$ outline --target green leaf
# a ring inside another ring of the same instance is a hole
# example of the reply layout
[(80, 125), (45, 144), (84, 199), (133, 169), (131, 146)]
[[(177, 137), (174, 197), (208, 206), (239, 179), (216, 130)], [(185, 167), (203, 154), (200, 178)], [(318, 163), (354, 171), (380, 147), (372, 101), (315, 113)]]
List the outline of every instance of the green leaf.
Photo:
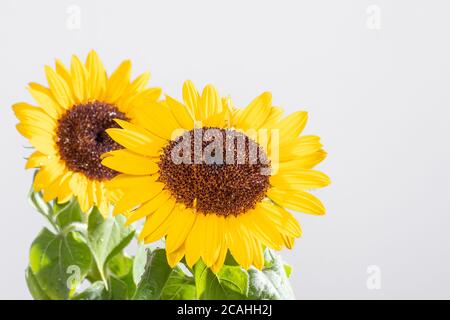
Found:
[(194, 273), (197, 296), (198, 299), (207, 300), (218, 300), (241, 299), (245, 298), (247, 293), (248, 275), (244, 269), (238, 266), (234, 266), (224, 265), (217, 275), (211, 271), (201, 260), (194, 265)]
[(293, 299), (295, 298), (287, 276), (283, 261), (280, 256), (275, 254), (272, 250), (266, 249), (265, 254), (265, 266), (262, 271), (252, 268), (248, 270), (249, 278), (249, 282), (248, 299), (254, 299), (261, 300), (263, 299), (276, 300), (283, 299), (281, 300)]
[(108, 300), (109, 296), (104, 284), (103, 281), (99, 281), (95, 282), (89, 287), (82, 292), (72, 297), (72, 300)]
[(187, 275), (183, 272), (181, 268), (177, 266), (173, 270), (170, 275), (163, 290), (161, 297), (162, 300), (192, 300), (196, 299), (196, 290), (194, 278)]
[(63, 229), (73, 223), (79, 223), (83, 222), (84, 215), (82, 212), (77, 200), (74, 197), (72, 200), (62, 205), (58, 204), (54, 204), (54, 210), (56, 217), (56, 222), (61, 229)]
[(107, 286), (106, 267), (107, 262), (117, 254), (120, 253), (123, 248), (127, 246), (134, 236), (134, 230), (130, 227), (125, 227), (125, 220), (124, 216), (110, 217), (105, 220), (96, 207), (95, 207), (89, 215), (88, 226), (88, 243), (102, 279)]
[(99, 281), (95, 282), (89, 287), (82, 292), (72, 297), (72, 300), (124, 300), (129, 299), (129, 295), (128, 291), (127, 286), (123, 281), (119, 279), (114, 276), (108, 278), (108, 284), (109, 289), (107, 289), (103, 281)]
[(103, 281), (103, 280), (97, 267), (96, 263), (94, 259), (92, 259), (90, 269), (86, 277), (87, 280), (92, 283), (99, 281)]
[(224, 265), (235, 266), (239, 266), (239, 265), (229, 251), (227, 251), (226, 258), (224, 262)]
[[(194, 279), (185, 274), (180, 267), (176, 266), (173, 270), (167, 263), (166, 253), (164, 249), (158, 249), (151, 251), (146, 245), (140, 245), (134, 261), (134, 276), (139, 280), (135, 295), (132, 299), (141, 300), (155, 300), (159, 299), (166, 300), (186, 300), (195, 299), (195, 288)], [(144, 266), (142, 273), (141, 266)], [(145, 265), (142, 261), (146, 261)]]
[(29, 266), (26, 270), (26, 275), (25, 273), (26, 278), (26, 282), (29, 290), (32, 296), (35, 300), (50, 300), (50, 299), (44, 291), (43, 291), (38, 282), (30, 267)]
[(136, 285), (133, 279), (133, 258), (129, 257), (122, 252), (111, 259), (108, 263), (108, 267), (109, 273), (113, 275), (115, 278), (126, 286), (126, 296), (127, 300), (133, 296), (136, 289)]
[(284, 263), (284, 265), (283, 265), (287, 278), (290, 278), (292, 271), (292, 266), (290, 264)]
[(92, 259), (89, 248), (83, 241), (79, 233), (75, 232), (71, 232), (66, 234), (61, 234), (55, 235), (45, 227), (40, 233), (33, 243), (30, 250), (30, 269), (37, 283), (42, 290), (50, 299), (67, 299), (86, 276)]
[(113, 275), (109, 275), (111, 276), (107, 279), (109, 284), (108, 289), (106, 289), (108, 292), (108, 300), (125, 300), (130, 299), (134, 292), (129, 292), (128, 286), (126, 282), (121, 279), (118, 278)]
[(147, 261), (144, 272), (137, 287), (136, 292), (133, 298), (135, 300), (158, 300), (161, 298), (163, 290), (171, 274), (172, 270), (167, 262), (165, 250), (163, 249), (157, 249), (147, 254)]
[(102, 280), (96, 281), (88, 288), (78, 295), (74, 296), (73, 300), (123, 300), (130, 299), (133, 295), (135, 290), (135, 286), (132, 275), (132, 269), (133, 259), (122, 253), (120, 253), (112, 258), (107, 264), (108, 270), (108, 284), (107, 288)]
[(132, 273), (133, 261), (133, 259), (122, 252), (121, 253), (113, 257), (108, 263), (108, 269), (116, 276), (120, 278), (124, 277), (131, 273)]
[(135, 284), (138, 285), (142, 276), (143, 272), (144, 274), (146, 263), (147, 265), (148, 253), (150, 252), (150, 248), (146, 245), (140, 243), (138, 247), (137, 252), (134, 258), (133, 265), (133, 279)]

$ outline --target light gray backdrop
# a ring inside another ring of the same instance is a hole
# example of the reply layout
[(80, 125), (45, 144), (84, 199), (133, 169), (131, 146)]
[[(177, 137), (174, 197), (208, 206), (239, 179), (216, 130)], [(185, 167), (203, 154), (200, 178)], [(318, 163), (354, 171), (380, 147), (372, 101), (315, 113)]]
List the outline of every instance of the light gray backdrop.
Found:
[(32, 174), (23, 170), (27, 143), (15, 130), (16, 121), (9, 105), (17, 101), (33, 101), (25, 89), (29, 81), (44, 82), (43, 66), (57, 57), (68, 63), (73, 52), (85, 57), (90, 48), (97, 49), (109, 71), (123, 59), (130, 58), (134, 63), (134, 75), (147, 69), (152, 72), (151, 84), (160, 86), (173, 96), (180, 97), (182, 82), (190, 78), (200, 87), (211, 82), (224, 94), (231, 94), (237, 104), (243, 106), (264, 90), (272, 91), (275, 104), (282, 106), (289, 112), (300, 109), (311, 112), (306, 132), (320, 135), (330, 156), (319, 168), (331, 176), (333, 183), (329, 188), (316, 193), (326, 204), (328, 212), (324, 218), (297, 214), (305, 233), (291, 252), (282, 252), (294, 268), (292, 280), (297, 297), (301, 299), (318, 298), (450, 298), (450, 197), (449, 193), (450, 167), (449, 139), (450, 135), (450, 3), (446, 1), (377, 0), (251, 1), (22, 1), (2, 0), (0, 6), (0, 132), (1, 138), (0, 161), (0, 298), (30, 298), (23, 278), (30, 244), (45, 222), (25, 201)]

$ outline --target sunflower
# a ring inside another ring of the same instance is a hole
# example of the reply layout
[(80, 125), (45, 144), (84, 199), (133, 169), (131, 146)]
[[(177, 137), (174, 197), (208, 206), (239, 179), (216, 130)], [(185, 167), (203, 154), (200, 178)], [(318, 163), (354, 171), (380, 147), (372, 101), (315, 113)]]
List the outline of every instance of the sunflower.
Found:
[(173, 268), (183, 257), (190, 268), (200, 259), (216, 273), (222, 267), (228, 251), (240, 265), (246, 269), (253, 265), (260, 270), (264, 266), (263, 247), (269, 247), (279, 251), (282, 247), (292, 248), (296, 237), (302, 235), (299, 223), (287, 209), (318, 215), (325, 214), (325, 209), (320, 200), (304, 190), (325, 187), (330, 181), (326, 175), (312, 168), (326, 157), (318, 136), (300, 135), (307, 121), (307, 112), (296, 112), (284, 117), (282, 109), (272, 106), (271, 94), (266, 92), (257, 97), (245, 109), (235, 109), (229, 99), (221, 98), (213, 86), (207, 85), (200, 95), (192, 83), (188, 80), (183, 87), (183, 103), (166, 95), (166, 100), (154, 103), (149, 108), (138, 111), (136, 125), (118, 118), (119, 127), (106, 130), (111, 138), (125, 148), (107, 153), (102, 163), (107, 167), (122, 173), (107, 183), (108, 187), (124, 192), (114, 209), (115, 214), (126, 212), (128, 224), (145, 217), (145, 223), (139, 237), (147, 243), (155, 241), (165, 237), (168, 262)]
[(84, 65), (76, 55), (72, 56), (70, 71), (57, 59), (55, 70), (48, 66), (44, 67), (49, 88), (33, 82), (29, 84), (28, 90), (37, 102), (37, 107), (24, 102), (13, 105), (13, 109), (20, 122), (17, 126), (17, 130), (30, 141), (35, 150), (26, 162), (26, 168), (38, 168), (33, 185), (35, 192), (42, 191), (45, 202), (55, 199), (60, 203), (68, 201), (71, 197), (76, 196), (83, 211), (87, 213), (94, 204), (106, 216), (109, 212), (109, 203), (118, 197), (117, 192), (110, 192), (105, 187), (105, 182), (116, 176), (117, 172), (101, 165), (101, 155), (106, 152), (122, 148), (105, 133), (105, 129), (118, 126), (113, 119), (120, 119), (133, 122), (136, 110), (151, 101), (158, 99), (162, 90), (158, 88), (147, 88), (150, 73), (145, 73), (130, 82), (131, 62), (125, 61), (108, 77), (103, 65), (95, 51), (90, 51)]

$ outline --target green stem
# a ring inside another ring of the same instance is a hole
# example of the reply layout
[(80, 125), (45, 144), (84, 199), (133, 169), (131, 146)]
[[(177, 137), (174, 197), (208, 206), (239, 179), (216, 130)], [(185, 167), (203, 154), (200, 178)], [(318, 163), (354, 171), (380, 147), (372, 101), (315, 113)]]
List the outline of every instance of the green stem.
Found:
[(76, 231), (86, 234), (87, 230), (87, 225), (83, 223), (77, 222), (73, 222), (60, 231), (61, 234), (65, 234), (65, 235), (72, 231)]
[(39, 210), (37, 210), (40, 214), (46, 218), (46, 219), (50, 224), (53, 228), (53, 231), (55, 231), (55, 233), (60, 233), (60, 230), (58, 226), (51, 216), (50, 216)]

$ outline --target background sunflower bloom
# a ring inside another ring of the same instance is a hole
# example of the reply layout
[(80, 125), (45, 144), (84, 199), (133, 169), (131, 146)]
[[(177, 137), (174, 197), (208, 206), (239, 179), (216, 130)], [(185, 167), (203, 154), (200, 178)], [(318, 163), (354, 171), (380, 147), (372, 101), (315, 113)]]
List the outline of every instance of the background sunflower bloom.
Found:
[(37, 103), (37, 107), (26, 103), (18, 103), (13, 106), (14, 111), (20, 122), (17, 126), (17, 130), (28, 139), (36, 151), (27, 159), (26, 168), (38, 168), (34, 183), (34, 190), (43, 192), (44, 200), (48, 202), (56, 198), (59, 203), (67, 202), (72, 196), (76, 196), (83, 211), (87, 212), (93, 205), (97, 206), (104, 216), (108, 215), (110, 202), (118, 196), (116, 192), (107, 191), (104, 184), (118, 173), (101, 165), (101, 155), (106, 152), (120, 148), (104, 131), (109, 128), (118, 126), (112, 119), (121, 119), (133, 122), (135, 117), (135, 110), (150, 102), (159, 98), (161, 92), (160, 88), (147, 88), (150, 73), (144, 73), (131, 82), (131, 61), (125, 61), (108, 77), (101, 61), (95, 51), (90, 51), (84, 64), (74, 54), (69, 71), (58, 59), (55, 70), (48, 66), (45, 66), (48, 88), (36, 83), (30, 83), (28, 89)]

